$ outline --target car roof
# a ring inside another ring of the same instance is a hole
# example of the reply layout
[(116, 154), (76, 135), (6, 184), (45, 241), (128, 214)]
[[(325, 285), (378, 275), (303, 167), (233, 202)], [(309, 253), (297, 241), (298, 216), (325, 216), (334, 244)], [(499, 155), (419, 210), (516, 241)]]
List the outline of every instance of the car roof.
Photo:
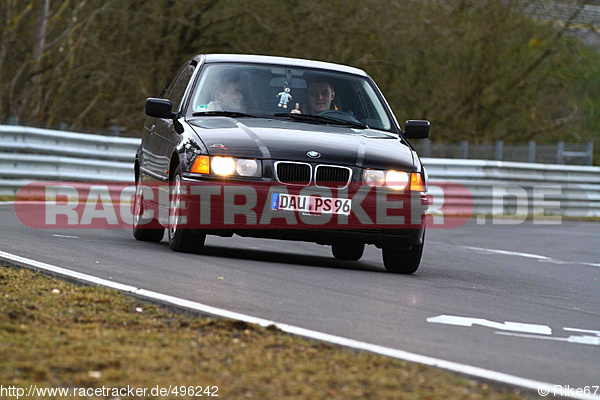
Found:
[(260, 55), (236, 54), (204, 54), (197, 57), (204, 58), (206, 63), (227, 62), (239, 62), (261, 64), (283, 64), (292, 67), (302, 67), (322, 69), (331, 70), (359, 75), (367, 76), (366, 72), (360, 69), (344, 65), (326, 62), (294, 58)]

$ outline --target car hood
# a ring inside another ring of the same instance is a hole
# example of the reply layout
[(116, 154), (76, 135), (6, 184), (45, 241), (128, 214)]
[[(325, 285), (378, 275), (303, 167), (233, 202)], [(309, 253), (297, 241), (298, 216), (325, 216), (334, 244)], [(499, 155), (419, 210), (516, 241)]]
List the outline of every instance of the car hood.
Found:
[[(198, 136), (211, 155), (309, 162), (313, 161), (326, 164), (353, 166), (381, 169), (392, 169), (415, 170), (412, 150), (395, 136), (372, 129), (359, 129), (342, 126), (303, 123), (276, 119), (215, 117), (215, 116), (189, 120)], [(306, 154), (314, 150), (320, 154), (319, 159), (311, 158)]]

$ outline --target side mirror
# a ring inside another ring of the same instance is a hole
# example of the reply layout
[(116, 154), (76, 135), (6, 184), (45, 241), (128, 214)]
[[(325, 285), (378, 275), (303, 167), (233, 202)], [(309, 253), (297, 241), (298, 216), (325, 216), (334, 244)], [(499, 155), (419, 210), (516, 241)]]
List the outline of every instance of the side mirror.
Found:
[(173, 119), (175, 115), (172, 111), (172, 103), (169, 99), (151, 98), (147, 98), (145, 105), (145, 113), (149, 116), (159, 118), (164, 118)]
[(424, 139), (429, 137), (430, 133), (430, 122), (426, 120), (407, 120), (405, 123), (404, 137), (408, 139)]

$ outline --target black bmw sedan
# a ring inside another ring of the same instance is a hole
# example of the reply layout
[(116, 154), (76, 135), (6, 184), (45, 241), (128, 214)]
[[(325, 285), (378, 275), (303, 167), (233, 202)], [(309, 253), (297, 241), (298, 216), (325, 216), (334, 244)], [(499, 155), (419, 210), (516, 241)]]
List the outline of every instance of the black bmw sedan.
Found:
[(366, 244), (381, 247), (385, 269), (391, 272), (410, 274), (418, 270), (423, 250), (427, 207), (427, 174), (419, 158), (407, 140), (429, 137), (430, 123), (423, 120), (407, 120), (403, 131), (374, 81), (364, 71), (347, 66), (308, 60), (264, 56), (211, 54), (197, 56), (183, 65), (158, 97), (146, 99), (146, 117), (141, 144), (135, 158), (136, 189), (133, 231), (136, 240), (161, 242), (166, 228), (170, 247), (175, 251), (201, 252), (207, 235), (255, 237), (312, 242), (330, 246), (336, 259), (355, 261), (361, 259)]

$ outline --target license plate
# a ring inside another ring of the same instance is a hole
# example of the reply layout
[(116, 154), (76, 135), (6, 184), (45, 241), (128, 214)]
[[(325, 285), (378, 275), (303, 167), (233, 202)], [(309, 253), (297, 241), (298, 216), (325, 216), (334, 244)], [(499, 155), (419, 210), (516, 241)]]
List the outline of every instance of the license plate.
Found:
[(318, 214), (338, 214), (349, 215), (351, 210), (351, 200), (342, 198), (331, 198), (316, 196), (310, 196), (294, 195), (282, 193), (272, 193), (271, 209), (276, 210), (284, 210), (297, 211)]

